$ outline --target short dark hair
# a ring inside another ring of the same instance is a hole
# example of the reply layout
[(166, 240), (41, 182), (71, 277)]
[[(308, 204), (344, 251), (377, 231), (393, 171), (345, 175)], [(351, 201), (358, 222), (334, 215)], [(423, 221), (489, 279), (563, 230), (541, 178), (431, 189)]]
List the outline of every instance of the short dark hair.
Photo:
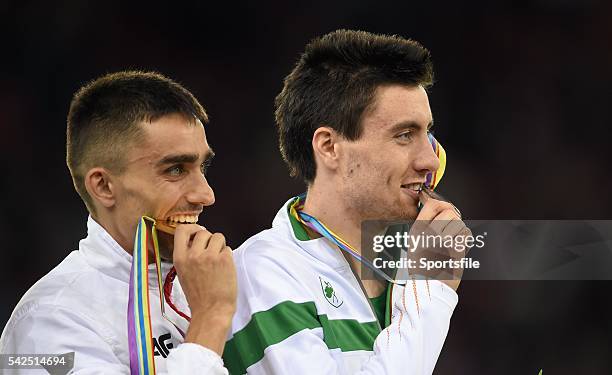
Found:
[(193, 95), (178, 83), (156, 72), (130, 71), (123, 71), (105, 75), (90, 82), (78, 90), (73, 96), (67, 120), (66, 160), (76, 190), (91, 213), (95, 213), (93, 203), (85, 187), (84, 176), (91, 168), (101, 166), (118, 173), (122, 172), (125, 166), (124, 159), (128, 145), (143, 133), (139, 124), (144, 121), (152, 121), (169, 114), (182, 114), (195, 123), (197, 118), (204, 124), (208, 122), (208, 117), (204, 109)]
[(301, 177), (307, 183), (313, 182), (316, 174), (316, 166), (311, 142), (315, 130), (322, 126), (329, 126), (349, 140), (355, 140), (360, 137), (362, 128), (361, 122), (364, 112), (372, 105), (377, 87), (387, 84), (420, 85), (427, 89), (433, 82), (433, 68), (429, 51), (416, 41), (397, 36), (381, 35), (362, 31), (338, 30), (313, 40), (306, 46), (305, 51), (290, 74), (285, 78), (283, 90), (276, 98), (276, 122), (278, 127), (280, 150), (284, 159), (288, 165), (292, 176)]

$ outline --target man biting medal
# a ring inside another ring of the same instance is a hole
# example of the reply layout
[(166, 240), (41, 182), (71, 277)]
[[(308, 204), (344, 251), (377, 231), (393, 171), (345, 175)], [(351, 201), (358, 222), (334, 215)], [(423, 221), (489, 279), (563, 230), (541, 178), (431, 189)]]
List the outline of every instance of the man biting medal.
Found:
[[(16, 307), (0, 339), (0, 353), (56, 354), (74, 352), (74, 373), (171, 374), (227, 374), (220, 356), (235, 308), (236, 278), (231, 252), (222, 234), (210, 232), (196, 223), (204, 208), (215, 203), (214, 194), (206, 179), (206, 170), (214, 154), (207, 141), (204, 125), (208, 122), (207, 114), (195, 97), (181, 85), (157, 73), (128, 71), (106, 75), (89, 83), (74, 94), (67, 120), (67, 162), (76, 190), (85, 203), (89, 212), (87, 237), (80, 241), (78, 250), (72, 252), (56, 267), (29, 290)], [(180, 283), (172, 282), (177, 274)]]

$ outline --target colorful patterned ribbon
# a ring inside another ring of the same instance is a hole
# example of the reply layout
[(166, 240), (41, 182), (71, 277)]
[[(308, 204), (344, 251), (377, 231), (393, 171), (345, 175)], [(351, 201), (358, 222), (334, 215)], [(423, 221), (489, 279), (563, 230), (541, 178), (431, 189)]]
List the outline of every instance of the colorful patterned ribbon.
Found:
[[(148, 275), (148, 242), (149, 240), (147, 224), (147, 218), (142, 217), (139, 224), (136, 232), (129, 286), (128, 317), (128, 334), (130, 361), (130, 370), (132, 375), (151, 375), (155, 374), (154, 350), (152, 336), (149, 296)], [(154, 244), (157, 242), (156, 233), (152, 231)], [(153, 245), (156, 251), (156, 258), (158, 257), (157, 250), (157, 246)]]
[(438, 169), (434, 172), (427, 175), (426, 178), (425, 186), (432, 190), (434, 190), (444, 174), (446, 166), (446, 153), (444, 149), (440, 143), (434, 138), (433, 134), (428, 133), (428, 137), (431, 144), (435, 153), (439, 160), (440, 164)]
[(184, 336), (184, 332), (166, 315), (164, 297), (179, 315), (189, 320), (185, 314), (177, 310), (171, 302), (170, 295), (173, 279), (177, 275), (173, 266), (170, 271), (163, 287), (162, 286), (161, 263), (155, 220), (144, 215), (140, 221), (136, 232), (129, 286), (129, 295), (127, 316), (128, 326), (128, 338), (130, 361), (130, 371), (132, 375), (155, 375), (154, 348), (151, 321), (148, 278), (149, 274), (148, 265), (149, 245), (152, 244), (155, 261), (160, 303), (162, 316), (169, 322)]
[(347, 242), (328, 228), (328, 227), (313, 216), (307, 214), (302, 211), (304, 204), (305, 193), (297, 197), (290, 207), (290, 214), (297, 219), (300, 223), (329, 240), (341, 249), (353, 257), (392, 284), (396, 282), (381, 270), (377, 268), (369, 261), (362, 256)]

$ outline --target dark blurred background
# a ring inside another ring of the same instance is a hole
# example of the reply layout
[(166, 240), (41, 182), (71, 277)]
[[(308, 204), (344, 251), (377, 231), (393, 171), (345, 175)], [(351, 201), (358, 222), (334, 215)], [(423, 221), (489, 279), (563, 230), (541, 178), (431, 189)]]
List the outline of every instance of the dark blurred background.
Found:
[[(152, 3), (71, 1), (0, 3), (0, 161), (2, 166), (0, 190), (2, 254), (0, 327), (4, 326), (15, 304), (27, 289), (77, 247), (86, 230), (86, 210), (73, 189), (65, 161), (65, 119), (72, 93), (86, 81), (108, 72), (130, 68), (157, 70), (181, 82), (199, 98), (213, 119), (206, 131), (217, 155), (208, 176), (218, 201), (200, 221), (209, 228), (225, 233), (233, 247), (268, 226), (284, 200), (305, 190), (303, 184), (290, 178), (278, 152), (273, 117), (273, 99), (309, 39), (339, 28), (352, 28), (416, 38), (433, 52), (437, 81), (430, 94), (437, 136), (448, 152), (448, 168), (438, 190), (460, 207), (466, 219), (609, 219), (611, 210), (609, 161), (612, 87), (612, 3), (604, 1), (541, 0), (462, 3), (413, 1), (263, 2), (240, 4), (232, 2)], [(538, 374), (611, 374), (612, 312), (609, 282), (465, 282), (460, 287), (460, 300), (435, 374)]]

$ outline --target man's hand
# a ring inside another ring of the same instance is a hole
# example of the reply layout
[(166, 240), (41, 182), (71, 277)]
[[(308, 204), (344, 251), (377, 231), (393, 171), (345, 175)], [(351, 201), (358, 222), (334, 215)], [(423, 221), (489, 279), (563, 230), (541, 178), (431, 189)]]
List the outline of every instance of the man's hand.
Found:
[[(416, 219), (415, 224), (411, 229), (412, 235), (419, 235), (423, 233), (426, 235), (433, 235), (444, 239), (449, 237), (454, 238), (461, 236), (470, 236), (472, 233), (462, 220), (458, 209), (451, 203), (436, 199), (432, 195), (429, 190), (423, 190), (420, 195), (420, 200), (423, 206)], [(466, 248), (460, 251), (453, 248), (438, 248), (428, 251), (426, 249), (428, 260), (459, 260), (464, 257), (469, 249)], [(463, 269), (453, 269), (451, 280), (440, 280), (455, 290), (458, 288), (463, 271)], [(418, 252), (414, 256), (423, 255), (423, 251)]]
[(236, 308), (236, 273), (230, 248), (226, 245), (224, 236), (219, 233), (212, 234), (204, 228), (195, 224), (182, 224), (177, 227), (174, 239), (174, 251), (173, 255), (174, 263), (180, 283), (188, 301), (192, 316), (190, 326), (186, 336), (185, 341), (199, 344), (217, 352), (221, 356), (231, 320)]

